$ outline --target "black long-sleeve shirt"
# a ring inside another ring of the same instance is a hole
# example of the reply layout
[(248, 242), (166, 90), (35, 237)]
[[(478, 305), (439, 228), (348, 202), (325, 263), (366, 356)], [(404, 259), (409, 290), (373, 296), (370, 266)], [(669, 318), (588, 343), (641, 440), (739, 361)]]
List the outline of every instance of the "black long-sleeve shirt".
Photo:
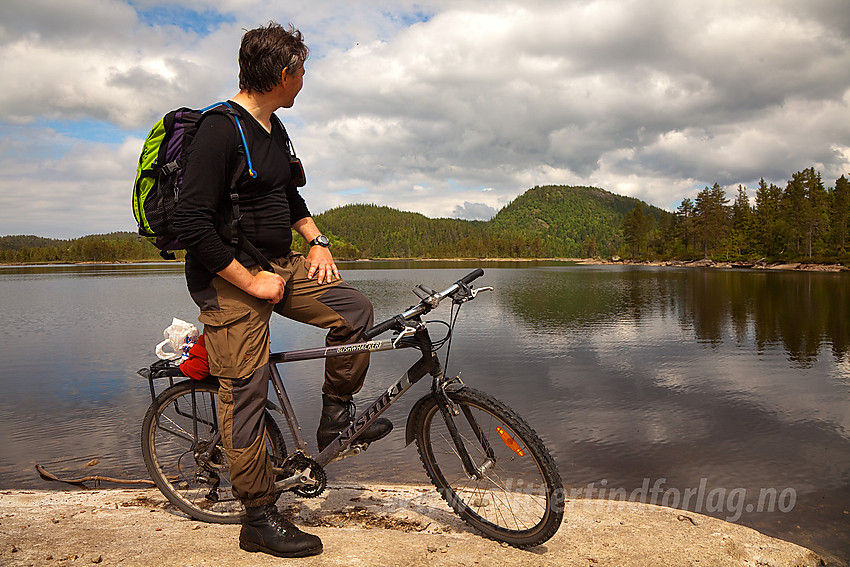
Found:
[[(256, 263), (244, 250), (234, 250), (226, 236), (232, 213), (232, 204), (229, 193), (231, 179), (244, 156), (237, 153), (241, 140), (232, 118), (222, 114), (214, 113), (203, 118), (194, 140), (187, 151), (187, 161), (177, 208), (173, 221), (181, 242), (187, 247), (186, 274), (189, 291), (197, 291), (207, 286), (213, 274), (227, 267), (235, 258), (247, 267)], [(241, 218), (240, 227), (243, 234), (267, 259), (288, 254), (292, 243), (291, 225), (310, 215), (305, 202), (292, 182), (284, 132), (276, 120), (272, 120), (272, 132), (267, 132), (243, 107), (231, 102), (242, 118), (241, 122), (254, 169), (258, 176), (252, 179), (245, 171), (236, 182)]]

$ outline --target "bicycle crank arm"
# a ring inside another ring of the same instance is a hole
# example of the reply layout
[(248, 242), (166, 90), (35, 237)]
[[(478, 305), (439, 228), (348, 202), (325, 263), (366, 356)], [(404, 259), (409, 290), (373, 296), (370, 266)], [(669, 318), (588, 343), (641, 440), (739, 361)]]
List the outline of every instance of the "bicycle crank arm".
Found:
[(275, 482), (275, 489), (282, 491), (286, 491), (292, 488), (299, 486), (310, 485), (310, 486), (317, 485), (319, 482), (311, 476), (311, 468), (309, 466), (303, 470), (292, 475), (292, 476), (279, 480)]

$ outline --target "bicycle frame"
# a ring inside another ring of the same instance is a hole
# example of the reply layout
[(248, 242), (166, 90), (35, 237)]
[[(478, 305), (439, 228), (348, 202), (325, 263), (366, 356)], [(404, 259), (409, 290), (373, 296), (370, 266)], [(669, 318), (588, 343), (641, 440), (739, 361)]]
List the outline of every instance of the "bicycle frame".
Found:
[[(337, 459), (348, 455), (347, 451), (356, 446), (357, 436), (413, 386), (427, 374), (431, 374), (434, 379), (434, 392), (440, 392), (439, 386), (445, 383), (443, 371), (426, 326), (417, 320), (418, 327), (411, 335), (379, 340), (354, 343), (335, 347), (313, 348), (269, 354), (270, 380), (282, 407), (278, 407), (269, 401), (268, 405), (285, 417), (295, 445), (295, 452), (310, 458), (311, 453), (278, 369), (276, 365), (291, 362), (320, 359), (364, 352), (379, 352), (409, 348), (420, 348), (422, 355), (398, 380), (379, 396), (364, 410), (322, 451), (312, 459), (322, 468)], [(477, 477), (481, 472), (475, 467), (453, 422), (452, 416), (461, 413), (450, 409), (451, 402), (446, 397), (440, 405), (440, 410), (469, 477)], [(314, 482), (309, 470), (305, 469), (275, 482), (276, 489), (283, 490)], [(211, 452), (220, 439), (220, 432), (216, 433), (207, 450), (195, 456), (206, 463)], [(473, 416), (464, 411), (466, 418), (489, 453), (489, 446), (483, 437)], [(193, 428), (197, 429), (196, 414), (192, 407)], [(194, 392), (191, 400), (194, 406)], [(359, 449), (351, 454), (359, 454)], [(416, 411), (415, 405), (411, 415)]]
[(377, 398), (364, 410), (321, 452), (313, 459), (323, 467), (335, 460), (357, 441), (357, 436), (390, 407), (402, 395), (427, 374), (431, 374), (438, 382), (443, 379), (442, 369), (425, 325), (421, 325), (412, 336), (400, 339), (387, 339), (354, 343), (337, 347), (315, 348), (270, 354), (271, 383), (283, 407), (281, 412), (286, 419), (297, 450), (309, 455), (309, 450), (276, 364), (348, 355), (363, 352), (379, 352), (420, 346), (423, 355), (392, 385)]

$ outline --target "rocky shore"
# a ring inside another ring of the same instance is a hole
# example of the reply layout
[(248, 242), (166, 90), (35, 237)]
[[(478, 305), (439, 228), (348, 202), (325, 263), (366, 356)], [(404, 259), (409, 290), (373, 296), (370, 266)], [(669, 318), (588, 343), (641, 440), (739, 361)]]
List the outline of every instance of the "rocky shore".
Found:
[(719, 262), (709, 259), (703, 259), (692, 261), (647, 261), (643, 262), (617, 259), (600, 260), (596, 259), (575, 259), (578, 264), (603, 265), (607, 264), (660, 266), (729, 269), (744, 269), (790, 271), (833, 272), (848, 272), (850, 268), (840, 264), (825, 264), (796, 262), (784, 263), (767, 263), (763, 261), (753, 262)]
[(320, 497), (308, 500), (283, 496), (278, 504), (300, 526), (324, 539), (324, 554), (311, 558), (288, 560), (240, 551), (237, 541), (239, 525), (202, 524), (180, 515), (153, 489), (110, 489), (59, 491), (0, 491), (0, 566), (88, 565), (159, 566), (261, 566), (265, 565), (344, 566), (471, 566), (475, 565), (594, 566), (747, 566), (802, 567), (824, 565), (823, 559), (811, 551), (735, 524), (689, 512), (645, 504), (594, 500), (568, 500), (564, 523), (557, 534), (545, 544), (529, 550), (514, 549), (480, 537), (455, 516), (429, 486), (333, 486)]

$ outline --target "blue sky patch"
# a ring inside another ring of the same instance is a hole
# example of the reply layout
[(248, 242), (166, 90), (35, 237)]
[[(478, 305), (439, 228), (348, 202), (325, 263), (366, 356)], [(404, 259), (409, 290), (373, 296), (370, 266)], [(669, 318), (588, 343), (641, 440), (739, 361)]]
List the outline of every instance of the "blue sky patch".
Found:
[(235, 22), (235, 17), (229, 14), (225, 14), (209, 9), (200, 12), (183, 6), (169, 5), (157, 6), (141, 9), (130, 3), (135, 8), (141, 22), (149, 26), (166, 26), (173, 25), (202, 36), (208, 35), (217, 29), (222, 24)]
[(129, 134), (144, 138), (148, 134), (149, 128), (134, 130), (127, 130), (109, 122), (91, 119), (82, 119), (78, 120), (40, 120), (31, 126), (37, 128), (51, 128), (64, 137), (108, 144), (120, 144)]
[(421, 10), (415, 10), (410, 12), (385, 12), (383, 15), (389, 20), (400, 23), (405, 27), (409, 27), (415, 24), (429, 21), (433, 16), (433, 14), (425, 12)]
[(345, 196), (352, 195), (365, 194), (368, 190), (364, 187), (355, 187), (334, 192), (339, 195), (347, 195)]
[(77, 142), (112, 145), (117, 146), (121, 144), (130, 136), (141, 138), (147, 137), (148, 129), (126, 130), (108, 122), (91, 119), (71, 120), (52, 120), (44, 118), (28, 124), (11, 124), (0, 121), (0, 147), (3, 153), (3, 157), (15, 160), (21, 163), (38, 163), (44, 160), (59, 160)]

